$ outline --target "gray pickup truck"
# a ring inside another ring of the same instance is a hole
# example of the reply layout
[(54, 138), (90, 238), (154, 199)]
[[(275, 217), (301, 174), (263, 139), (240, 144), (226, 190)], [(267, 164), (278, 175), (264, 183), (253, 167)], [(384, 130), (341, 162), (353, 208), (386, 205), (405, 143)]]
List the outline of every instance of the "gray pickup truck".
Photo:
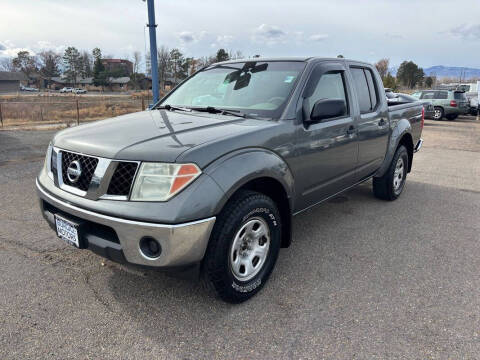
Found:
[(178, 86), (149, 110), (64, 130), (56, 134), (48, 149), (45, 164), (36, 181), (42, 214), (61, 239), (81, 249), (89, 249), (111, 260), (171, 270), (195, 269), (223, 300), (235, 303), (247, 300), (264, 286), (275, 264), (281, 247), (288, 247), (291, 242), (292, 217), (373, 177), (373, 193), (380, 199), (395, 200), (402, 192), (415, 153), (422, 146), (423, 108), (421, 103), (387, 104), (381, 79), (371, 64), (341, 59), (313, 58), (277, 58), (232, 61), (214, 64), (202, 69)]

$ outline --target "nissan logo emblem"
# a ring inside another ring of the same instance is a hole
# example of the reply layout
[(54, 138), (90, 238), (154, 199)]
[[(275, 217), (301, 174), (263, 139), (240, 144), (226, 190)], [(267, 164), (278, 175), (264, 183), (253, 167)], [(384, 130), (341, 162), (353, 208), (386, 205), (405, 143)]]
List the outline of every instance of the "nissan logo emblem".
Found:
[(76, 183), (79, 179), (82, 173), (80, 162), (77, 160), (73, 160), (69, 165), (67, 169), (67, 176), (68, 180), (72, 183)]

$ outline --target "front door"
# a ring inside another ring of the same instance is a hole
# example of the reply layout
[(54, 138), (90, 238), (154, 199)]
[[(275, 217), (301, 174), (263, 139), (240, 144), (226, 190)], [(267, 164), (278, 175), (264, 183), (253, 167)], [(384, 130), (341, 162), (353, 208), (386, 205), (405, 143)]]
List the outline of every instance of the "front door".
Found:
[[(351, 96), (347, 82), (345, 66), (341, 63), (321, 63), (314, 69), (301, 100), (303, 108), (303, 125), (298, 127), (296, 139), (296, 157), (290, 164), (296, 176), (296, 191), (298, 195), (296, 210), (299, 211), (317, 203), (326, 198), (354, 184), (358, 150), (356, 130), (352, 113)], [(324, 119), (318, 122), (307, 122), (316, 101), (325, 99), (340, 99), (345, 102), (346, 110), (343, 115), (332, 118)]]

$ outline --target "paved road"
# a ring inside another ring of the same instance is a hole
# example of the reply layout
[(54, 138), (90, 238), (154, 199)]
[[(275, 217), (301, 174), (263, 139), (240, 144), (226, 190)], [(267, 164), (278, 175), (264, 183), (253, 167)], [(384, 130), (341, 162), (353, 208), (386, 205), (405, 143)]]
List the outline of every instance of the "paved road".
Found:
[(263, 291), (249, 302), (233, 307), (214, 298), (197, 283), (106, 261), (87, 251), (76, 250), (57, 239), (41, 218), (37, 206), (33, 182), (52, 132), (0, 132), (0, 359), (63, 359), (74, 358), (133, 359), (137, 358), (180, 359), (248, 358), (359, 359), (476, 359), (480, 353), (480, 140), (480, 123), (464, 118), (454, 122), (427, 122), (424, 132), (425, 146), (416, 158), (405, 192), (398, 201), (391, 203), (375, 200), (369, 182), (294, 219), (294, 239), (292, 247), (281, 252), (275, 271)]

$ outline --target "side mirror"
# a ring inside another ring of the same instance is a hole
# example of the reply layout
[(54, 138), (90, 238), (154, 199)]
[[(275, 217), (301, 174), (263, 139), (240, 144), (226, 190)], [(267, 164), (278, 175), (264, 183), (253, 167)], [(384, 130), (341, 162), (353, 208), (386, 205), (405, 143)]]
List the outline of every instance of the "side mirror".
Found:
[(310, 116), (309, 122), (316, 122), (321, 121), (326, 119), (338, 117), (346, 115), (347, 111), (345, 101), (341, 99), (321, 99), (316, 102), (313, 107)]

